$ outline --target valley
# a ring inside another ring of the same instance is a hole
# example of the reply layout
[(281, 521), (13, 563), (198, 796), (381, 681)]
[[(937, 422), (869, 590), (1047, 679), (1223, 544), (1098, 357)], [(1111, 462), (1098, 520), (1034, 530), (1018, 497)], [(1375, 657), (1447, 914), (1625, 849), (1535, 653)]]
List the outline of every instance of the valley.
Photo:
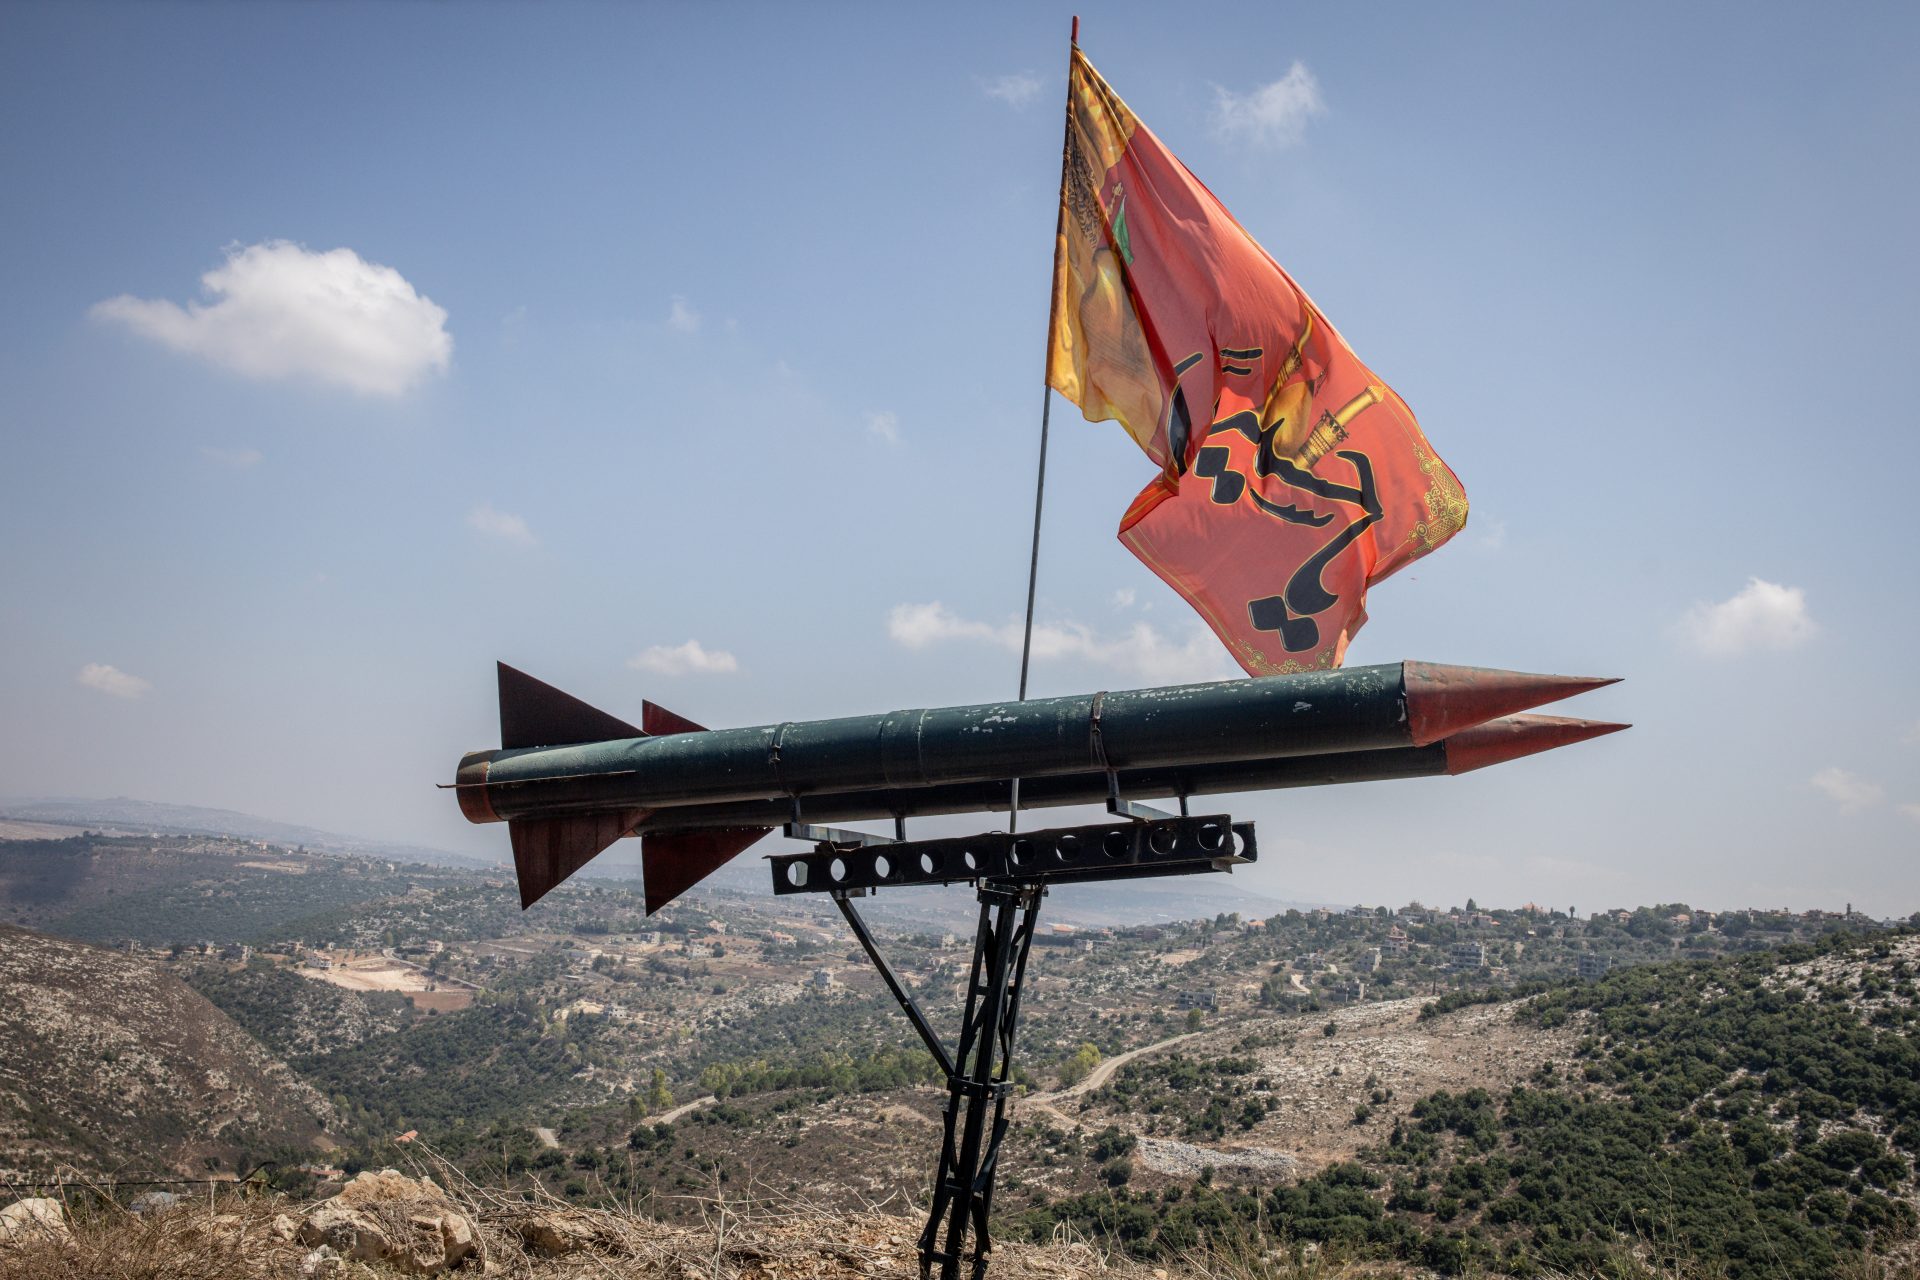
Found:
[[(1895, 926), (1808, 912), (1693, 912), (1682, 903), (1591, 914), (1422, 907), (1285, 910), (1125, 926), (1075, 925), (1068, 903), (1035, 943), (997, 1211), (1002, 1234), (1044, 1240), (1065, 1229), (1145, 1259), (1171, 1258), (1203, 1239), (1234, 1249), (1304, 1248), (1434, 1270), (1602, 1267), (1637, 1252), (1681, 1266), (1703, 1252), (1618, 1223), (1664, 1212), (1632, 1199), (1646, 1178), (1706, 1180), (1719, 1218), (1670, 1222), (1736, 1259), (1763, 1247), (1755, 1230), (1793, 1240), (1835, 1275), (1848, 1257), (1881, 1256), (1913, 1226), (1920, 1106), (1911, 1033), (1917, 938)], [(262, 1176), (286, 1195), (321, 1193), (357, 1172), (433, 1158), (481, 1186), (518, 1187), (574, 1206), (635, 1205), (666, 1221), (699, 1215), (714, 1195), (808, 1203), (825, 1212), (925, 1204), (945, 1089), (878, 979), (826, 904), (708, 888), (650, 919), (629, 884), (576, 882), (523, 915), (500, 874), (320, 852), (234, 837), (97, 834), (0, 842), (0, 1043), (0, 1160), (8, 1179)], [(966, 925), (872, 904), (881, 947), (948, 1035), (970, 955)], [(1560, 1162), (1587, 1144), (1617, 1142), (1605, 1179)], [(1693, 1030), (1718, 1008), (1726, 1025), (1711, 1039)], [(1734, 1202), (1769, 1204), (1760, 1220)]]

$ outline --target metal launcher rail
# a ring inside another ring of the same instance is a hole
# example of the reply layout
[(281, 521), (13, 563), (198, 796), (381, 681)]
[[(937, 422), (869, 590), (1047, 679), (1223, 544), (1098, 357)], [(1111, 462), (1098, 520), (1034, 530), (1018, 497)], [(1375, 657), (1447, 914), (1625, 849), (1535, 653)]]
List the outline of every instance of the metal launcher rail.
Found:
[[(991, 1250), (989, 1222), (1000, 1152), (1007, 1128), (1014, 1039), (1040, 901), (1054, 884), (1226, 871), (1257, 859), (1254, 825), (1226, 817), (1163, 814), (1109, 795), (1109, 809), (1128, 820), (1019, 834), (1000, 832), (962, 838), (908, 841), (897, 822), (897, 838), (791, 823), (784, 834), (816, 843), (813, 852), (769, 856), (775, 894), (828, 893), (947, 1079), (941, 1150), (929, 1215), (919, 1241), (922, 1279), (959, 1280), (963, 1258), (971, 1261), (974, 1280), (985, 1275)], [(881, 952), (852, 900), (888, 886), (947, 884), (973, 883), (980, 906), (959, 1039), (950, 1053), (919, 1004)]]

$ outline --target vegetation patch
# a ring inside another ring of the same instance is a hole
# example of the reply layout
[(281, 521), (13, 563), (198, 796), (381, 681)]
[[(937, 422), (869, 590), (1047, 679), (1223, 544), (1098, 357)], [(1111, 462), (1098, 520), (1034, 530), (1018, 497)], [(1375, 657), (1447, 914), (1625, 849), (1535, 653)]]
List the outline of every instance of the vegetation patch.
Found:
[[(1152, 1256), (1173, 1256), (1202, 1242), (1263, 1252), (1314, 1243), (1458, 1274), (1485, 1267), (1518, 1276), (1611, 1274), (1722, 1275), (1737, 1280), (1789, 1273), (1808, 1278), (1845, 1276), (1915, 1236), (1913, 1159), (1920, 1153), (1920, 1052), (1913, 1043), (1915, 937), (1836, 934), (1820, 942), (1735, 958), (1630, 969), (1593, 984), (1552, 989), (1522, 1006), (1517, 1016), (1542, 1029), (1574, 1024), (1586, 1029), (1570, 1079), (1545, 1068), (1534, 1080), (1496, 1095), (1482, 1089), (1428, 1094), (1380, 1145), (1295, 1184), (1261, 1191), (1202, 1187), (1110, 1191), (1070, 1198), (1021, 1215), (1019, 1229), (1038, 1240), (1064, 1223)], [(1197, 1091), (1185, 1104), (1188, 1113), (1215, 1114), (1220, 1072), (1168, 1059), (1159, 1091), (1144, 1072), (1131, 1097), (1149, 1109), (1179, 1082)]]

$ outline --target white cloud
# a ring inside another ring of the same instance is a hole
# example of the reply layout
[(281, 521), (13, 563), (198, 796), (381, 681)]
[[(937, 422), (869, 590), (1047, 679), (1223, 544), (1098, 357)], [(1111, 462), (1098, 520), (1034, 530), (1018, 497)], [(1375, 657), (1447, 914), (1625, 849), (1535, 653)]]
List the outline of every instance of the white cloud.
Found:
[(1115, 607), (1122, 609), (1132, 608), (1137, 598), (1135, 589), (1130, 587), (1116, 589), (1113, 593), (1112, 600)]
[(1022, 72), (989, 78), (981, 78), (979, 82), (982, 92), (988, 96), (1016, 109), (1021, 109), (1031, 104), (1039, 95), (1043, 87), (1041, 80), (1031, 73)]
[(490, 505), (483, 503), (472, 509), (467, 516), (468, 526), (491, 537), (522, 545), (532, 546), (536, 541), (523, 517), (497, 510)]
[(112, 696), (129, 699), (138, 699), (151, 689), (150, 681), (125, 672), (109, 664), (89, 663), (76, 674), (76, 682), (81, 685)]
[(708, 650), (694, 638), (678, 646), (651, 646), (628, 660), (627, 667), (668, 676), (733, 673), (739, 669), (735, 655), (723, 650)]
[(1213, 123), (1216, 133), (1228, 142), (1249, 142), (1257, 146), (1284, 148), (1300, 143), (1308, 120), (1327, 113), (1317, 80), (1304, 64), (1296, 60), (1281, 79), (1241, 95), (1216, 85)]
[(1810, 784), (1829, 798), (1845, 813), (1855, 813), (1879, 804), (1884, 799), (1884, 790), (1879, 785), (1837, 767), (1829, 767), (1816, 772), (1809, 780)]
[(668, 322), (673, 329), (679, 332), (691, 334), (700, 330), (702, 323), (702, 316), (691, 307), (683, 296), (675, 295), (671, 300)]
[(1772, 583), (1753, 577), (1745, 588), (1724, 602), (1695, 604), (1680, 620), (1680, 635), (1699, 652), (1711, 656), (1735, 656), (1751, 650), (1784, 651), (1802, 646), (1819, 630), (1809, 615), (1803, 589)]
[[(1183, 642), (1170, 639), (1145, 622), (1137, 622), (1116, 637), (1099, 637), (1083, 625), (1072, 623), (1035, 624), (1032, 637), (1032, 657), (1037, 661), (1075, 659), (1135, 676), (1157, 684), (1224, 679), (1238, 675), (1215, 638), (1197, 625)], [(899, 604), (891, 610), (888, 623), (889, 637), (904, 647), (915, 650), (950, 641), (984, 643), (1018, 655), (1022, 644), (1023, 625), (1016, 621), (998, 625), (962, 618), (937, 601), (918, 604)]]
[(211, 463), (236, 470), (245, 470), (257, 465), (263, 460), (264, 456), (260, 451), (253, 449), (226, 449), (206, 446), (200, 448), (200, 455)]
[(226, 261), (201, 277), (206, 300), (190, 300), (184, 308), (171, 301), (122, 295), (95, 304), (90, 315), (123, 324), (142, 336), (254, 379), (307, 378), (371, 395), (397, 396), (449, 366), (454, 341), (445, 329), (446, 311), (419, 293), (397, 270), (368, 262), (346, 247), (318, 253), (284, 240), (227, 249)]
[(1503, 521), (1496, 518), (1489, 518), (1483, 522), (1478, 544), (1483, 549), (1489, 551), (1500, 551), (1507, 545), (1509, 531), (1507, 524)]
[(899, 441), (898, 418), (896, 414), (890, 411), (874, 411), (866, 414), (867, 430), (870, 435), (890, 446), (897, 445)]
[(1898, 811), (1905, 817), (1920, 824), (1920, 804), (1902, 803), (1897, 806)]

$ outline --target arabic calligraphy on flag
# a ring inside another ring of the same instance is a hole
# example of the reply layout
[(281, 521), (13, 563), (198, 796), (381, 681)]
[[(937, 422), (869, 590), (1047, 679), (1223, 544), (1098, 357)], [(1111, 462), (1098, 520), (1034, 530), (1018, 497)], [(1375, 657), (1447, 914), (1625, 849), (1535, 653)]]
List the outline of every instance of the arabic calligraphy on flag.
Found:
[(1118, 534), (1124, 544), (1195, 607), (1249, 674), (1271, 674), (1337, 666), (1364, 619), (1367, 588), (1448, 540), (1464, 526), (1469, 505), (1458, 481), (1429, 444), (1405, 402), (1361, 361), (1303, 291), (1136, 117), (1076, 47), (1073, 51), (1047, 380), (1091, 421), (1116, 420), (1161, 471), (1125, 512)]

